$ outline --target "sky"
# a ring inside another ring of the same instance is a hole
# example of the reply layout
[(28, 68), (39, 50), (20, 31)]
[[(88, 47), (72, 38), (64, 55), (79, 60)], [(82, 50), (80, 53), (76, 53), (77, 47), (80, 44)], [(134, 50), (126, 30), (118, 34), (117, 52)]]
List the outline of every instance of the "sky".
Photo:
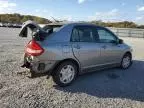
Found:
[(39, 1), (33, 0), (0, 0), (0, 14), (5, 13), (18, 13), (26, 15), (33, 15), (43, 17), (48, 19), (52, 19), (52, 17), (59, 20), (79, 21), (89, 21), (93, 20), (112, 21), (116, 22), (119, 21), (126, 21), (124, 20), (136, 22), (138, 24), (144, 24), (144, 0), (37, 0)]

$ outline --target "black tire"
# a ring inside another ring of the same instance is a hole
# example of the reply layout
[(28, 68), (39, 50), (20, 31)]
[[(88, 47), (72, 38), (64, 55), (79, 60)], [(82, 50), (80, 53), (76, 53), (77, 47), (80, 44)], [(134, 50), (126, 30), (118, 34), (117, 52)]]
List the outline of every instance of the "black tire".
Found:
[[(54, 70), (54, 74), (52, 76), (54, 82), (61, 87), (64, 87), (69, 85), (76, 79), (78, 71), (78, 69), (77, 65), (70, 61), (67, 61), (62, 63)], [(66, 66), (67, 66), (70, 65), (73, 67), (74, 71), (74, 75), (73, 79), (69, 82), (67, 83), (63, 83), (60, 79), (61, 73), (60, 73), (62, 69)]]
[[(130, 53), (127, 53), (123, 56), (120, 67), (122, 69), (128, 69), (132, 64), (132, 57)], [(124, 66), (124, 59), (127, 58), (128, 57), (130, 61), (129, 60), (129, 65), (128, 66)]]

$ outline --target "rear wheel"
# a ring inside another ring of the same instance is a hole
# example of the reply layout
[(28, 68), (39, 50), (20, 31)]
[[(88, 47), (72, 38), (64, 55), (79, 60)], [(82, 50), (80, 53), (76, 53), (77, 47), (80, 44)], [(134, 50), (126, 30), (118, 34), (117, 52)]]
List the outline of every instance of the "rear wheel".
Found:
[(121, 68), (123, 69), (127, 69), (131, 66), (132, 62), (132, 59), (131, 54), (127, 53), (123, 56), (121, 63)]
[(78, 72), (78, 68), (77, 67), (73, 62), (69, 61), (65, 62), (64, 62), (59, 65), (55, 71), (55, 73), (56, 74), (52, 75), (52, 77), (55, 83), (62, 87), (70, 85), (76, 78)]

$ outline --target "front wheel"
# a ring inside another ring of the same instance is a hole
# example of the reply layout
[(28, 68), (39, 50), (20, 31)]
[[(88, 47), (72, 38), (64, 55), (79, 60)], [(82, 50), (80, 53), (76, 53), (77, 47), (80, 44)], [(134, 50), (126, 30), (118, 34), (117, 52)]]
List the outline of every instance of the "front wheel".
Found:
[(64, 62), (59, 65), (55, 71), (55, 73), (56, 74), (52, 75), (52, 77), (55, 83), (62, 87), (67, 86), (73, 82), (76, 78), (78, 72), (78, 68), (77, 67), (73, 62), (69, 61), (65, 62)]
[(121, 63), (121, 68), (123, 69), (127, 69), (131, 66), (132, 62), (132, 59), (131, 54), (127, 53), (123, 56)]

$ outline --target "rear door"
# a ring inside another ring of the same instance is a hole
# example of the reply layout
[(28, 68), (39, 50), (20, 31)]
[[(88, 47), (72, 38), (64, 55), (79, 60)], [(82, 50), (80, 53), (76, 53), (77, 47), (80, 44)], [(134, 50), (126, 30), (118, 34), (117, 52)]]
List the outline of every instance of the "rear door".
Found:
[(82, 69), (94, 68), (96, 66), (100, 64), (100, 47), (99, 43), (96, 43), (96, 37), (98, 35), (93, 32), (93, 29), (94, 31), (93, 27), (89, 26), (77, 26), (75, 27), (74, 28), (72, 34), (72, 38), (71, 38), (73, 50), (75, 56), (79, 61), (81, 65)]

